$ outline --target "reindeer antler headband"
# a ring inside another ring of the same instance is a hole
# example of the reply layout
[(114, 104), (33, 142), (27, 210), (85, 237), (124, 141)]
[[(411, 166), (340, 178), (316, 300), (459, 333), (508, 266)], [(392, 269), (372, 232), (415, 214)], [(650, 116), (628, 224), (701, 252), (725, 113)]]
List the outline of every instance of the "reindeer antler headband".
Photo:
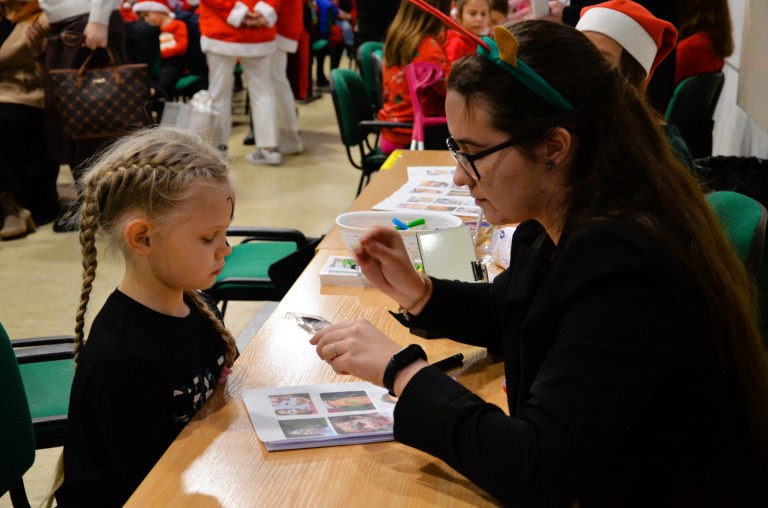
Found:
[(428, 4), (423, 0), (408, 0), (413, 4), (435, 16), (448, 26), (454, 29), (467, 40), (478, 44), (477, 53), (503, 69), (559, 111), (564, 112), (572, 111), (574, 108), (567, 99), (532, 69), (516, 56), (519, 44), (513, 34), (501, 26), (494, 27), (494, 38), (486, 37), (481, 38), (473, 34), (438, 9)]

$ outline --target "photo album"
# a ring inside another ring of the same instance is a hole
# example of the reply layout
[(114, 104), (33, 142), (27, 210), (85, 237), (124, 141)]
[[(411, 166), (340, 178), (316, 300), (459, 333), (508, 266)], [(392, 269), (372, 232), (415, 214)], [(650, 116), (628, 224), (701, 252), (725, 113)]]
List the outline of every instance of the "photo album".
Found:
[(396, 400), (387, 394), (387, 390), (367, 382), (352, 382), (276, 388), (243, 390), (243, 399), (258, 437), (269, 451), (377, 442), (393, 440), (393, 412)]

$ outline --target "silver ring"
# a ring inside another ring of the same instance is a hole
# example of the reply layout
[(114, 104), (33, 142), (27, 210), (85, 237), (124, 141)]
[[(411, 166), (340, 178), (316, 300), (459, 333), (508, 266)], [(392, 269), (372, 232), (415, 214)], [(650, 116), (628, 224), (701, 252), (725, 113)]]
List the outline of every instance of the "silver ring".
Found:
[(334, 355), (333, 357), (334, 359), (339, 356), (339, 355), (336, 349), (336, 342), (333, 342), (331, 347), (333, 355)]

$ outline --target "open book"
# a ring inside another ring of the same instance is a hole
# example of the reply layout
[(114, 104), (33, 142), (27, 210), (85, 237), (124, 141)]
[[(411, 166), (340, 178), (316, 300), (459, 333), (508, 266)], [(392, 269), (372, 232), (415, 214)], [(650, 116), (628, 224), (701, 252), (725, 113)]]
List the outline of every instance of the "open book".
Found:
[(367, 382), (352, 382), (263, 389), (243, 390), (242, 396), (257, 435), (269, 451), (376, 442), (393, 440), (393, 411), (396, 400), (388, 395), (387, 390)]

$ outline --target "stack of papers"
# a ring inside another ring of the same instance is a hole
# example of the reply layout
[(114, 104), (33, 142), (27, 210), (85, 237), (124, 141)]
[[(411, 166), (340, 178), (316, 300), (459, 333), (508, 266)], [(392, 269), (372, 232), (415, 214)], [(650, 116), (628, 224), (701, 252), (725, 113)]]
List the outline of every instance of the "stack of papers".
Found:
[(337, 383), (265, 389), (243, 390), (243, 399), (258, 437), (269, 451), (389, 441), (393, 440), (393, 412), (396, 399), (389, 396), (387, 390), (367, 382)]
[(455, 186), (452, 179), (455, 166), (424, 166), (422, 167), (408, 167), (408, 182), (390, 196), (373, 207), (374, 210), (424, 210), (462, 216), (478, 216), (481, 207), (476, 206), (467, 186)]

